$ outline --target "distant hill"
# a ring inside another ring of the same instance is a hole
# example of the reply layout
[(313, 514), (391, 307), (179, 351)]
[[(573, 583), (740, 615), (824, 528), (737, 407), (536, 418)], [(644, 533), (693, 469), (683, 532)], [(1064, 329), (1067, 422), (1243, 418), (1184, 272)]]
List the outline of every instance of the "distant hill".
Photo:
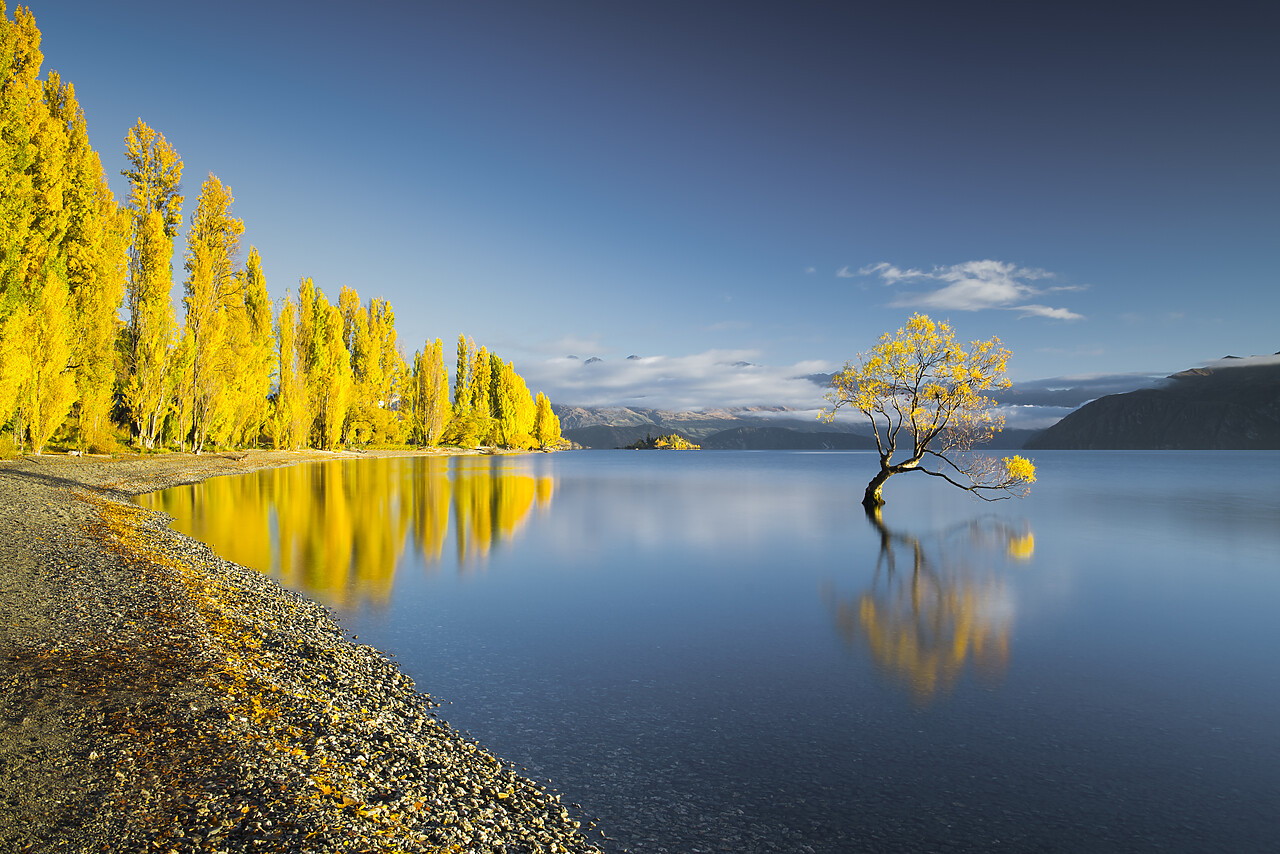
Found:
[(717, 432), (701, 440), (703, 450), (874, 450), (876, 446), (873, 437), (849, 433), (801, 431), (783, 427), (762, 427), (745, 426)]
[[(874, 438), (864, 428), (860, 430), (846, 423), (823, 424), (781, 407), (769, 408), (714, 409), (703, 412), (679, 412), (653, 409), (573, 407), (554, 405), (565, 437), (587, 448), (605, 449), (622, 448), (652, 436), (676, 433), (702, 446), (704, 450), (723, 449), (756, 450), (858, 450), (875, 448)], [(1035, 431), (1006, 429), (988, 446), (993, 449), (1019, 449)]]
[(655, 427), (651, 425), (629, 425), (615, 426), (597, 425), (595, 426), (562, 430), (562, 435), (586, 448), (606, 449), (623, 448), (643, 440), (647, 436), (652, 434)]
[(1274, 363), (1230, 365), (1226, 358), (1211, 367), (1194, 369), (1174, 374), (1160, 387), (1101, 397), (1070, 414), (1025, 443), (1027, 449), (1280, 449), (1280, 364)]
[(783, 428), (808, 433), (847, 435), (853, 431), (847, 424), (824, 425), (803, 413), (781, 407), (757, 407), (726, 409), (711, 409), (699, 412), (617, 407), (600, 408), (552, 405), (560, 420), (563, 436), (591, 448), (619, 448), (643, 439), (648, 435), (655, 436), (676, 433), (696, 443), (705, 445), (703, 440), (717, 433), (742, 427)]

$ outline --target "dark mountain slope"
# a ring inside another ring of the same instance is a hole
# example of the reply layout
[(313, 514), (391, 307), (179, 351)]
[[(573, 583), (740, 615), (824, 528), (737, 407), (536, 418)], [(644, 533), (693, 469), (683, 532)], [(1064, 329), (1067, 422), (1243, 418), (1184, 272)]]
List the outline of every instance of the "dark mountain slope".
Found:
[(1161, 387), (1102, 397), (1073, 412), (1026, 443), (1027, 449), (1280, 449), (1280, 364), (1250, 366), (1201, 368), (1175, 374)]

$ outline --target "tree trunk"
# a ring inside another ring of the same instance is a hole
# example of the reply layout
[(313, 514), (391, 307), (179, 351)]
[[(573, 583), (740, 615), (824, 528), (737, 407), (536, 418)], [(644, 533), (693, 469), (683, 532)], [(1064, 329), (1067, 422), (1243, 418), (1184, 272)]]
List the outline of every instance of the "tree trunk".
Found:
[(870, 511), (883, 505), (884, 501), (881, 494), (882, 486), (894, 472), (886, 467), (882, 467), (880, 471), (874, 476), (867, 486), (862, 503), (865, 508)]

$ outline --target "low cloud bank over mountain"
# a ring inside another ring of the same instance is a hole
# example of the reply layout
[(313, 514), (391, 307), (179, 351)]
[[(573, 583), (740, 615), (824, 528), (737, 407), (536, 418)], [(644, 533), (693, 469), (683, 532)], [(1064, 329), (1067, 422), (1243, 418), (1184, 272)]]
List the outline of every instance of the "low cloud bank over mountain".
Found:
[(1103, 397), (1079, 408), (1029, 441), (1027, 448), (1048, 449), (1178, 449), (1252, 450), (1280, 448), (1280, 354), (1242, 359), (1230, 357), (1172, 375), (1159, 386)]
[[(708, 413), (713, 410), (750, 410), (753, 423), (781, 419), (823, 430), (816, 420), (836, 366), (816, 360), (778, 367), (756, 364), (753, 351), (713, 350), (686, 356), (628, 356), (620, 359), (573, 355), (521, 365), (530, 387), (544, 391), (551, 399), (566, 408)], [(994, 395), (1009, 429), (1038, 430), (1051, 425), (1086, 402), (1108, 395), (1158, 385), (1164, 377), (1145, 374), (1115, 374), (1074, 377), (1059, 377), (1018, 383)], [(857, 429), (860, 417), (842, 412), (837, 430)]]
[[(590, 447), (618, 447), (653, 433), (675, 432), (713, 447), (775, 447), (856, 448), (865, 446), (870, 433), (859, 413), (843, 413), (833, 425), (817, 421), (835, 366), (816, 361), (778, 367), (755, 364), (751, 351), (711, 351), (686, 357), (634, 356), (616, 359), (571, 356), (543, 361), (526, 370), (532, 386), (546, 391), (556, 402), (567, 435)], [(994, 447), (1082, 447), (1115, 448), (1280, 447), (1280, 354), (1241, 358), (1229, 356), (1167, 377), (1148, 374), (1116, 374), (1051, 378), (1020, 382), (992, 394), (1007, 425)]]
[(521, 366), (530, 387), (542, 390), (554, 401), (574, 406), (601, 407), (640, 407), (671, 410), (701, 410), (709, 408), (778, 406), (817, 411), (822, 405), (822, 391), (808, 376), (831, 368), (830, 364), (816, 360), (778, 367), (753, 364), (754, 351), (712, 350), (685, 356), (633, 356), (608, 360), (594, 356), (567, 356)]

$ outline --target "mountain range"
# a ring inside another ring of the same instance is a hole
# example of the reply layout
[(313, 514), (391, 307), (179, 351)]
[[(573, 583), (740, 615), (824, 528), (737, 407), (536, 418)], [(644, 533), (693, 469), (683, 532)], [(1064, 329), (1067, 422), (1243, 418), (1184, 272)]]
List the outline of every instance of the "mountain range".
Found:
[[(987, 447), (998, 449), (1280, 449), (1280, 353), (1273, 357), (1225, 358), (1209, 365), (1171, 375), (1154, 387), (1132, 389), (1135, 384), (1150, 382), (1122, 376), (1113, 386), (1122, 391), (1085, 402), (1080, 396), (1081, 388), (1068, 388), (1053, 380), (1053, 387), (1014, 389), (1004, 393), (1002, 403), (1016, 406), (1079, 407), (1044, 430), (1006, 429)], [(783, 407), (728, 408), (688, 411), (618, 407), (600, 408), (556, 405), (564, 436), (587, 448), (619, 448), (653, 436), (677, 433), (707, 449), (777, 450), (782, 449), (826, 450), (875, 449), (874, 440), (868, 428), (854, 422), (817, 423), (809, 413)]]
[[(710, 409), (700, 412), (618, 407), (599, 408), (554, 405), (565, 437), (586, 448), (621, 448), (649, 437), (677, 433), (709, 450), (869, 450), (875, 448), (875, 441), (868, 428), (843, 422), (823, 423), (800, 411), (783, 407), (758, 407)], [(1019, 448), (1036, 431), (1022, 430), (1005, 430), (988, 446), (994, 448)]]
[[(848, 426), (841, 424), (821, 424), (800, 412), (782, 407), (759, 407), (710, 409), (698, 412), (618, 407), (597, 408), (555, 405), (555, 410), (560, 420), (563, 435), (587, 448), (620, 448), (652, 436), (676, 433), (706, 448), (745, 447), (752, 449), (775, 449), (797, 447), (848, 447), (851, 441), (862, 441)], [(727, 445), (714, 438), (721, 434), (733, 434), (746, 430), (738, 439), (726, 439)], [(868, 433), (859, 447), (875, 447)]]
[(1280, 362), (1271, 357), (1240, 359), (1227, 357), (1206, 368), (1197, 368), (1174, 374), (1158, 387), (1105, 396), (1084, 405), (1027, 441), (1027, 449), (1184, 449), (1241, 450), (1280, 449)]

